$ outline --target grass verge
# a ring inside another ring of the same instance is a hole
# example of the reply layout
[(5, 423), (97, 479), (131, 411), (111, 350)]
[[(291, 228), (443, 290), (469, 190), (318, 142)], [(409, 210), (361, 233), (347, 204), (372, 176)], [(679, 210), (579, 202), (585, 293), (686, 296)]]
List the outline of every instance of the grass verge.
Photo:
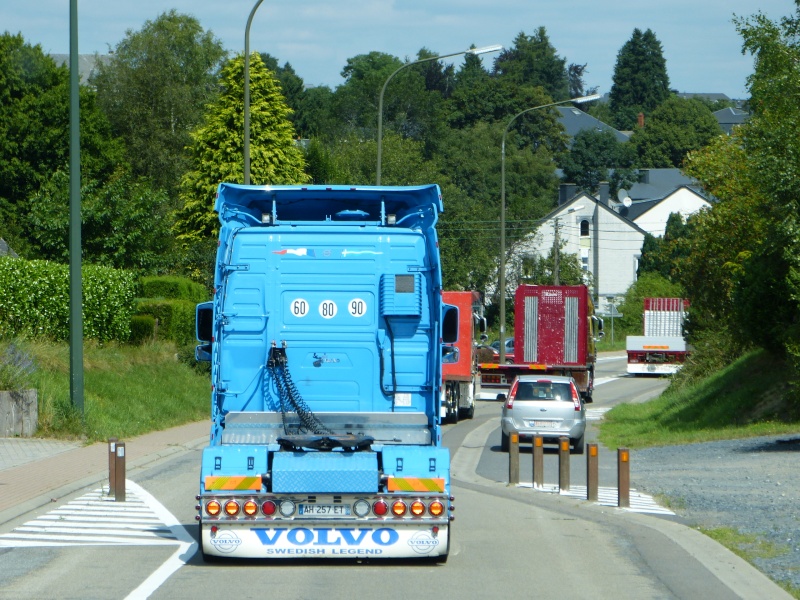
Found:
[(659, 397), (642, 404), (621, 404), (606, 413), (600, 428), (599, 440), (612, 450), (621, 447), (637, 448), (800, 432), (800, 407), (786, 380), (787, 366), (764, 351), (760, 350), (749, 353), (722, 370), (692, 385), (671, 386)]
[[(744, 534), (733, 528), (724, 527), (720, 528), (707, 528), (699, 527), (698, 531), (713, 539), (730, 550), (737, 555), (756, 567), (759, 567), (756, 563), (757, 559), (771, 559), (786, 554), (789, 550), (787, 546), (777, 545), (754, 534)], [(781, 587), (795, 598), (800, 598), (800, 589), (781, 582), (777, 582)]]
[(32, 359), (35, 369), (28, 379), (29, 385), (37, 389), (39, 395), (37, 437), (82, 439), (88, 442), (102, 441), (112, 437), (123, 439), (208, 418), (210, 401), (210, 381), (208, 375), (203, 375), (178, 360), (176, 347), (170, 342), (158, 342), (137, 346), (86, 342), (84, 346), (84, 406), (82, 415), (72, 404), (70, 395), (69, 348), (67, 343), (15, 340), (14, 345)]

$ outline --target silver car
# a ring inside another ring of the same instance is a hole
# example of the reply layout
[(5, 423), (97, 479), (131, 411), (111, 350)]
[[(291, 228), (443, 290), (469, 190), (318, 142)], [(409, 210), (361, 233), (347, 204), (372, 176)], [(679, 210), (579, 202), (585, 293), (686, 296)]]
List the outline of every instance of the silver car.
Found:
[(570, 438), (570, 454), (583, 454), (586, 417), (584, 402), (573, 379), (565, 376), (521, 375), (514, 380), (509, 391), (508, 397), (504, 399), (501, 420), (501, 450), (508, 451), (510, 434), (517, 433), (521, 439), (529, 440), (535, 436), (542, 436), (545, 442), (558, 442), (559, 437), (565, 436)]

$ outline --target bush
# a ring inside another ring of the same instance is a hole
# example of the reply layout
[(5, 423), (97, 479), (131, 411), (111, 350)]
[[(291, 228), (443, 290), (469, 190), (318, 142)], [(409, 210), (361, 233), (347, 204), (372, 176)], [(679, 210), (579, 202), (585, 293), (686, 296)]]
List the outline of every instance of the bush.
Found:
[(207, 301), (209, 298), (209, 293), (203, 286), (188, 279), (175, 276), (155, 276), (141, 278), (141, 293), (143, 298), (162, 299), (179, 299), (189, 301), (195, 304)]
[(131, 322), (131, 333), (129, 341), (133, 344), (141, 344), (153, 340), (155, 336), (155, 318), (150, 315), (133, 315)]
[(196, 304), (187, 300), (168, 299), (166, 300), (144, 299), (139, 301), (137, 309), (137, 315), (149, 315), (156, 321), (155, 338), (171, 340), (178, 345), (192, 344), (195, 340), (195, 314)]
[[(4, 290), (0, 297), (0, 336), (24, 335), (55, 340), (66, 340), (69, 336), (69, 266), (41, 260), (28, 261), (10, 257), (0, 257), (0, 289)], [(105, 341), (115, 340), (126, 341), (130, 335), (130, 322), (133, 309), (135, 286), (135, 277), (131, 272), (93, 265), (85, 265), (82, 269), (82, 293), (83, 337)]]

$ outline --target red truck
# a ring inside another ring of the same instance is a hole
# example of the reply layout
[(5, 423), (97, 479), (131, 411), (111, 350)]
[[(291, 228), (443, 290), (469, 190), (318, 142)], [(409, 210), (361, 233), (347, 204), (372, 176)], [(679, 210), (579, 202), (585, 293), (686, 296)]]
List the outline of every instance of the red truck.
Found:
[(595, 341), (603, 335), (603, 321), (594, 314), (594, 306), (586, 286), (545, 286), (524, 284), (518, 287), (515, 293), (514, 360), (512, 364), (484, 363), (480, 365), (482, 386), (486, 389), (496, 389), (499, 393), (509, 386), (517, 375), (537, 373), (573, 376), (586, 403), (592, 401), (596, 355)]
[(443, 300), (445, 304), (457, 306), (459, 310), (458, 342), (454, 344), (458, 351), (458, 362), (443, 364), (443, 381), (440, 417), (443, 422), (457, 423), (461, 415), (471, 419), (474, 415), (475, 399), (480, 393), (481, 380), (479, 372), (475, 336), (486, 331), (486, 325), (480, 293), (472, 291), (443, 291)]

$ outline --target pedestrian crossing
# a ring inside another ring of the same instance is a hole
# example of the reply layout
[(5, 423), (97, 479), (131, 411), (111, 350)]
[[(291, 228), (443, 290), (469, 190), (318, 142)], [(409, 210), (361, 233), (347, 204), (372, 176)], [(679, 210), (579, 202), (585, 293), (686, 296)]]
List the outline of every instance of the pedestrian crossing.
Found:
[[(629, 507), (619, 508), (624, 511), (648, 514), (669, 515), (676, 515), (673, 511), (660, 505), (650, 496), (631, 489), (629, 493)], [(570, 485), (570, 490), (560, 491), (558, 484), (546, 484), (535, 487), (535, 491), (539, 491), (557, 494), (582, 500), (586, 500), (587, 494), (587, 489), (585, 485)], [(604, 506), (618, 507), (618, 489), (610, 487), (599, 487), (597, 504)], [(533, 484), (522, 482), (517, 487), (534, 488)]]
[(162, 545), (171, 546), (181, 543), (173, 525), (166, 524), (162, 518), (165, 510), (155, 499), (133, 482), (126, 481), (126, 500), (119, 503), (102, 488), (88, 493), (26, 523), (5, 534), (0, 534), (0, 547), (84, 546), (89, 545), (138, 545), (143, 546)]
[(599, 421), (604, 418), (604, 414), (613, 407), (599, 407), (597, 408), (586, 408), (586, 417), (587, 421)]

